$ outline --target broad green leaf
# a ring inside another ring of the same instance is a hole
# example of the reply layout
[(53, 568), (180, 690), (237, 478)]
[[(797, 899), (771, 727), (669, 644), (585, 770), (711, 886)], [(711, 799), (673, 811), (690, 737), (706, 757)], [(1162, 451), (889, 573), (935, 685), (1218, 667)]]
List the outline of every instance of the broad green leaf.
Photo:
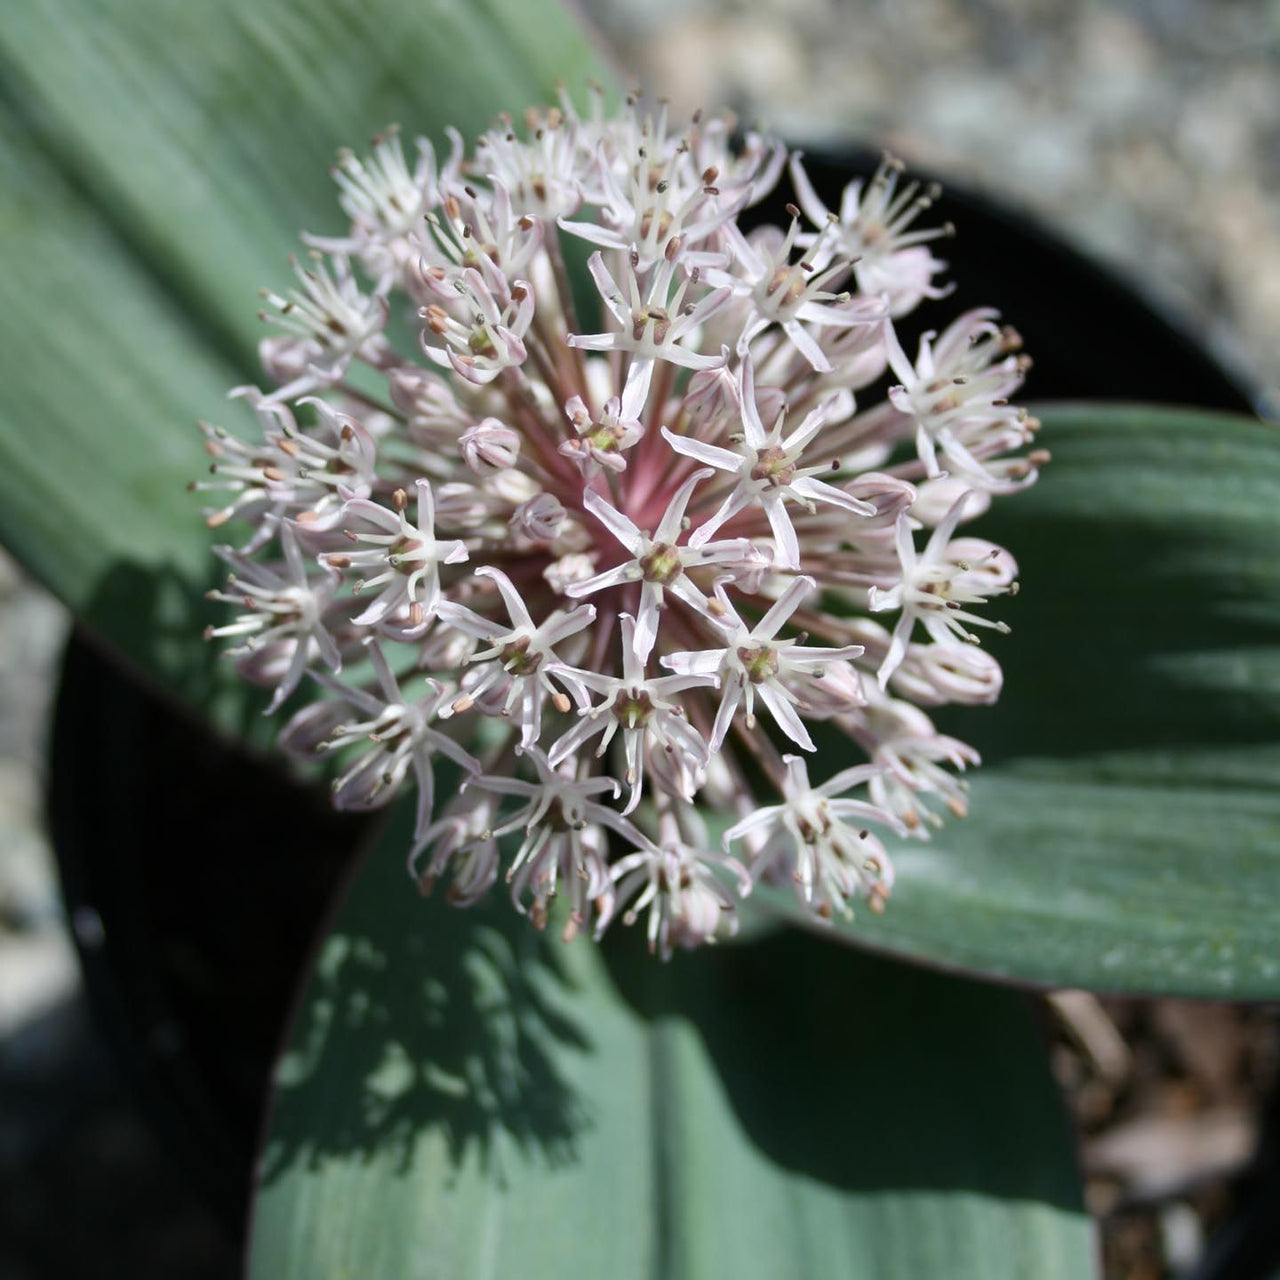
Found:
[(256, 1278), (546, 1276), (804, 1278), (878, 1280), (1046, 1279), (1093, 1276), (1091, 1233), (1081, 1209), (1069, 1135), (1026, 1005), (1018, 995), (881, 961), (790, 931), (740, 946), (680, 955), (664, 966), (643, 953), (633, 933), (600, 950), (583, 939), (567, 946), (534, 932), (503, 901), (464, 912), (415, 898), (405, 881), (401, 855), (407, 836), (400, 822), (371, 854), (321, 952), (279, 1077), (252, 1233), (251, 1274)]
[(0, 281), (0, 341), (7, 356), (0, 386), (0, 540), (115, 647), (225, 725), (243, 722), (254, 696), (243, 691), (200, 639), (207, 615), (200, 595), (221, 577), (186, 482), (204, 470), (196, 418), (249, 427), (244, 407), (225, 403), (227, 388), (257, 379), (257, 288), (288, 283), (287, 259), (302, 229), (337, 232), (342, 218), (327, 171), (335, 151), (394, 121), (439, 140), (446, 123), (474, 133), (500, 111), (551, 100), (558, 77), (573, 87), (606, 75), (579, 27), (556, 0), (378, 0), (358, 5), (292, 0), (173, 4), (163, 0), (51, 0), (8, 7), (0, 24), (0, 223), (5, 251)]
[(207, 343), (201, 327), (135, 259), (72, 183), (55, 169), (39, 142), (0, 103), (0, 238), (11, 248), (0, 276), (0, 345), (6, 353), (6, 376), (0, 380), (0, 540), (83, 619), (144, 670), (227, 726), (242, 722), (251, 697), (200, 636), (208, 621), (200, 595), (220, 578), (210, 548), (211, 539), (184, 484), (204, 469), (194, 418), (222, 413), (227, 387), (239, 380), (235, 368)]
[[(1043, 440), (1055, 457), (1032, 492), (997, 503), (978, 531), (1013, 550), (1021, 566), (1022, 593), (992, 608), (1014, 631), (990, 644), (1007, 669), (999, 706), (938, 719), (941, 725), (982, 749), (988, 763), (975, 775), (968, 818), (948, 821), (933, 840), (898, 846), (894, 897), (883, 918), (861, 913), (846, 934), (877, 948), (987, 975), (1051, 985), (1273, 999), (1280, 995), (1280, 460), (1280, 431), (1253, 421), (1214, 415), (1099, 406), (1045, 410)], [(833, 768), (846, 748), (828, 738), (823, 747)]]
[(369, 136), (393, 122), (440, 143), (449, 123), (469, 135), (485, 128), (497, 114), (552, 101), (557, 79), (579, 92), (590, 78), (610, 79), (575, 18), (556, 0), (378, 0), (354, 5), (333, 0), (232, 0), (178, 5), (164, 0), (45, 0), (37, 5), (10, 6), (0, 26), (0, 68), (59, 163), (73, 173), (139, 257), (229, 347), (251, 357), (258, 287), (286, 280), (285, 260), (300, 230), (336, 233), (344, 228), (327, 171), (339, 146), (362, 146)]

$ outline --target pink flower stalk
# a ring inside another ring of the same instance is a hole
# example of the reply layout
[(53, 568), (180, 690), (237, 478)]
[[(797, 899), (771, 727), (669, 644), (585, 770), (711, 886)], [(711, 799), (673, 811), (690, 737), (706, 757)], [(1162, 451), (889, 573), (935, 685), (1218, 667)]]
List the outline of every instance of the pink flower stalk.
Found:
[[(913, 225), (932, 197), (898, 185), (893, 161), (828, 212), (793, 154), (788, 226), (743, 231), (738, 217), (770, 191), (788, 163), (785, 148), (753, 134), (736, 150), (726, 120), (701, 117), (682, 130), (633, 100), (612, 120), (598, 106), (582, 119), (567, 98), (518, 129), (505, 119), (468, 153), (457, 134), (443, 163), (424, 139), (408, 160), (394, 130), (376, 138), (368, 160), (344, 151), (334, 169), (349, 234), (306, 238), (312, 256), (288, 295), (265, 295), (277, 333), (262, 345), (270, 390), (238, 389), (258, 419), (252, 442), (208, 425), (210, 527), (246, 526), (241, 546), (220, 551), (235, 572), (215, 598), (245, 610), (218, 628), (245, 678), (274, 688), (270, 712), (305, 683), (323, 695), (283, 725), (285, 749), (339, 758), (334, 804), (368, 810), (416, 787), (419, 807), (409, 871), (425, 893), (445, 878), (453, 903), (472, 904), (504, 875), (516, 906), (541, 928), (557, 895), (568, 900), (565, 936), (647, 916), (650, 947), (662, 953), (733, 934), (736, 899), (762, 881), (787, 883), (815, 920), (848, 913), (855, 898), (883, 911), (894, 879), (886, 838), (926, 838), (944, 809), (962, 815), (972, 748), (937, 733), (922, 707), (995, 701), (1001, 673), (974, 628), (1008, 629), (981, 610), (1017, 585), (1009, 553), (957, 531), (999, 496), (1029, 485), (1046, 454), (1020, 454), (1037, 424), (1009, 402), (1027, 367), (1015, 334), (980, 310), (925, 338), (911, 361), (894, 324), (921, 301), (945, 295), (928, 245), (944, 232)], [(580, 315), (570, 283), (572, 261), (584, 263), (599, 306)], [(825, 760), (812, 730), (827, 721), (850, 750)], [(461, 785), (434, 785), (442, 759), (461, 771)], [(859, 402), (887, 371), (894, 384), (879, 402)], [(392, 340), (402, 316), (417, 330), (411, 345)]]

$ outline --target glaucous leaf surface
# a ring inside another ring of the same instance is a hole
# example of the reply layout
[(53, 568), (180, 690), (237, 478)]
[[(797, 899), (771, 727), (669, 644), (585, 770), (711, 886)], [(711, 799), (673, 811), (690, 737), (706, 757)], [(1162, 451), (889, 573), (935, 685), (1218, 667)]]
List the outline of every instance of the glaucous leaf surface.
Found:
[(463, 912), (407, 893), (401, 859), (408, 824), (396, 822), (370, 856), (323, 946), (282, 1066), (264, 1156), (250, 1251), (253, 1277), (568, 1275), (627, 1277), (874, 1277), (885, 1280), (1091, 1277), (1094, 1257), (1065, 1119), (1023, 996), (870, 957), (788, 929), (727, 949), (681, 954), (665, 966), (645, 954), (636, 933), (620, 933), (603, 948), (535, 933), (501, 901)]
[[(1274, 1000), (1280, 993), (1280, 512), (1280, 430), (1250, 420), (1186, 412), (1100, 406), (1044, 408), (1042, 440), (1055, 457), (1033, 490), (1003, 504), (979, 525), (982, 534), (1016, 551), (1023, 591), (998, 607), (1014, 634), (989, 642), (1006, 669), (1000, 704), (937, 720), (983, 751), (967, 819), (949, 819), (931, 842), (899, 843), (894, 853), (898, 876), (892, 903), (881, 918), (862, 912), (841, 934), (889, 951), (987, 975), (1046, 984)], [(821, 745), (832, 769), (840, 765), (841, 742), (830, 736)]]

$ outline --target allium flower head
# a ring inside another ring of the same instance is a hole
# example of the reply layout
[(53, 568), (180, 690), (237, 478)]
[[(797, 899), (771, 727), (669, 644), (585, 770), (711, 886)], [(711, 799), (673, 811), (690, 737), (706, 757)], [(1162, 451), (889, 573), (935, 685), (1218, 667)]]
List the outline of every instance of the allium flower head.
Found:
[[(266, 293), (265, 388), (234, 392), (257, 416), (256, 438), (204, 425), (211, 465), (209, 527), (246, 526), (218, 598), (241, 612), (216, 629), (246, 678), (273, 688), (270, 712), (303, 687), (320, 695), (281, 728), (287, 751), (336, 757), (335, 805), (370, 810), (412, 787), (419, 797), (410, 872), (424, 893), (445, 879), (450, 901), (467, 906), (504, 878), (516, 907), (541, 928), (557, 895), (568, 900), (565, 935), (644, 917), (652, 950), (713, 941), (736, 930), (735, 900), (761, 882), (786, 882), (815, 920), (848, 913), (855, 898), (883, 911), (894, 879), (886, 839), (925, 838), (946, 811), (962, 815), (971, 747), (937, 733), (922, 707), (994, 701), (1001, 674), (975, 629), (1007, 630), (988, 606), (1017, 585), (1010, 554), (958, 530), (997, 497), (1032, 483), (1043, 453), (1019, 454), (1037, 425), (1009, 402), (1027, 367), (1015, 334), (979, 310), (924, 338), (912, 361), (894, 329), (903, 314), (946, 293), (928, 247), (944, 231), (915, 224), (931, 197), (899, 182), (893, 161), (828, 212), (793, 154), (787, 225), (746, 230), (740, 221), (788, 168), (785, 147), (707, 116), (682, 127), (634, 98), (611, 119), (598, 102), (582, 117), (567, 98), (517, 125), (505, 118), (469, 150), (455, 132), (445, 160), (423, 139), (407, 155), (395, 129), (378, 136), (366, 158), (344, 150), (333, 169), (347, 233), (310, 238), (292, 289)], [(576, 263), (594, 297), (585, 314), (571, 284)], [(888, 370), (888, 397), (861, 403)], [(436, 786), (440, 766), (455, 768), (458, 785)], [(818, 741), (849, 746), (827, 760)]]

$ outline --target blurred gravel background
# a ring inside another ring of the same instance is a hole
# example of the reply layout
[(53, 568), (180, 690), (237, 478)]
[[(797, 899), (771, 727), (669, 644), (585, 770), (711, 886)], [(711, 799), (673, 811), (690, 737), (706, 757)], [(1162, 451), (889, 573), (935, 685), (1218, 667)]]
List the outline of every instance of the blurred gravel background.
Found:
[[(1280, 4), (1280, 1), (1137, 0), (1063, 7), (1048, 0), (862, 0), (580, 0), (645, 88), (671, 97), (677, 113), (725, 104), (799, 142), (859, 137), (1030, 209), (1184, 317), (1222, 356), (1257, 379), (1262, 412), (1280, 416)], [(62, 610), (0, 555), (0, 1280), (190, 1280), (236, 1274), (234, 1252), (144, 1125), (86, 1015), (41, 819), (43, 751), (55, 666), (67, 625)], [(1229, 1180), (1250, 1156), (1260, 1094), (1276, 1071), (1276, 1032), (1269, 1014), (1166, 1002), (1121, 1005), (1070, 994), (1053, 1005), (1056, 1066), (1086, 1134), (1091, 1207), (1105, 1223), (1109, 1278), (1160, 1280), (1189, 1266), (1230, 1199)]]

